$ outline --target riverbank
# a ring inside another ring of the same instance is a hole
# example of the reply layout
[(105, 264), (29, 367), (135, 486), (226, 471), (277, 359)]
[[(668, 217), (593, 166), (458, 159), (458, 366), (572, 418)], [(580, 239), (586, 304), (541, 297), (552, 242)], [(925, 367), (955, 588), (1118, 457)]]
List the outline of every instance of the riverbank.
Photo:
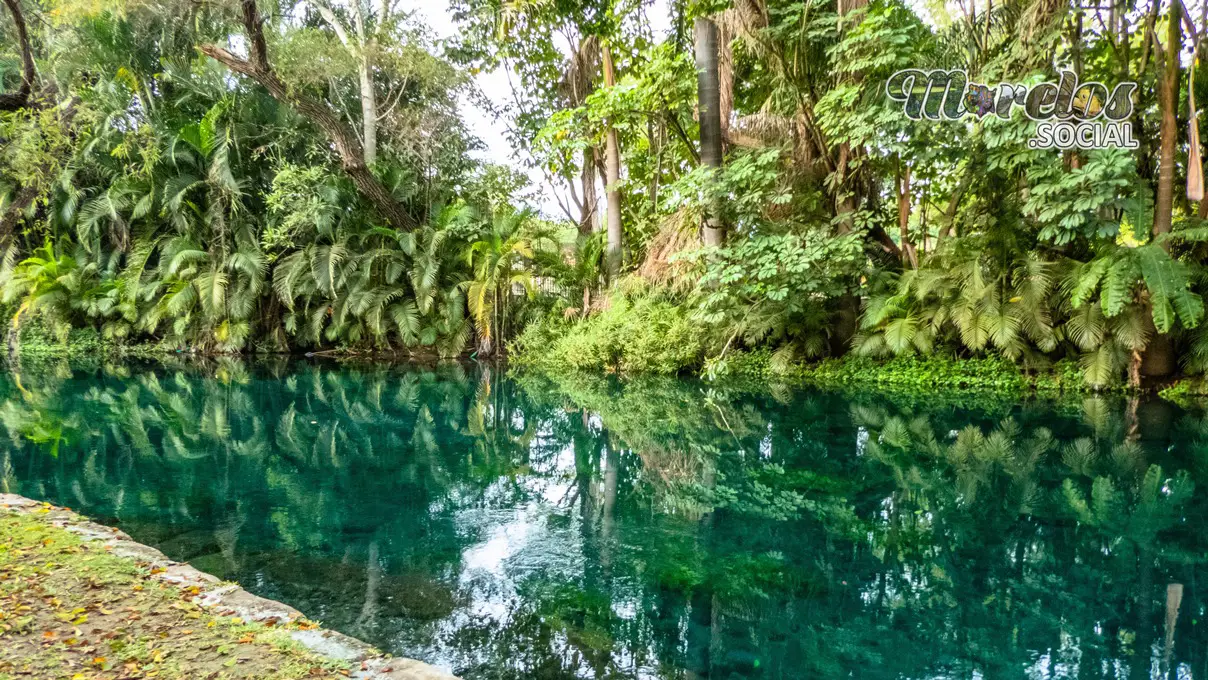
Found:
[[(849, 355), (813, 361), (776, 362), (774, 352), (763, 350), (732, 352), (722, 358), (687, 364), (671, 362), (661, 369), (642, 370), (597, 358), (582, 365), (556, 360), (527, 346), (512, 346), (511, 351), (484, 362), (491, 365), (521, 368), (552, 377), (619, 376), (629, 379), (661, 377), (700, 377), (708, 381), (745, 382), (838, 390), (874, 390), (888, 394), (927, 399), (972, 397), (992, 400), (1089, 395), (1158, 396), (1177, 403), (1186, 403), (1208, 397), (1208, 383), (1202, 375), (1178, 375), (1163, 379), (1148, 380), (1139, 388), (1119, 382), (1098, 386), (1088, 384), (1077, 361), (1068, 358), (1031, 371), (1003, 357), (954, 357), (941, 354), (880, 359)], [(63, 343), (45, 342), (43, 337), (20, 345), (20, 361), (27, 367), (67, 361), (79, 366), (100, 360), (144, 360), (170, 362), (201, 360), (235, 361), (250, 360), (327, 359), (346, 362), (432, 364), (475, 361), (473, 355), (446, 360), (430, 354), (387, 351), (367, 351), (344, 348), (302, 353), (255, 352), (247, 353), (209, 353), (177, 350), (154, 344), (123, 344), (102, 341), (93, 334), (76, 332)]]
[(646, 300), (636, 304), (624, 300), (583, 321), (545, 320), (530, 324), (508, 348), (513, 365), (535, 369), (547, 374), (610, 373), (632, 377), (642, 375), (699, 375), (708, 379), (725, 377), (836, 389), (856, 387), (899, 392), (955, 391), (1005, 395), (1015, 398), (1038, 394), (1130, 394), (1157, 393), (1179, 383), (1180, 398), (1208, 394), (1199, 376), (1178, 376), (1129, 385), (1122, 371), (1088, 371), (1084, 357), (1067, 354), (1058, 360), (1043, 360), (1028, 366), (1004, 356), (980, 352), (973, 356), (948, 348), (922, 354), (908, 353), (893, 357), (863, 357), (854, 352), (823, 359), (807, 359), (793, 352), (777, 352), (769, 349), (735, 350), (710, 351), (704, 339), (708, 331), (692, 324), (679, 307), (669, 303)]
[(135, 542), (116, 529), (89, 522), (74, 512), (14, 495), (0, 494), (0, 680), (23, 677), (87, 680), (117, 678), (253, 678), (257, 680), (307, 678), (359, 678), (365, 680), (456, 680), (453, 676), (418, 661), (388, 657), (358, 640), (324, 629), (287, 605), (257, 597), (234, 585), (167, 558), (157, 550)]

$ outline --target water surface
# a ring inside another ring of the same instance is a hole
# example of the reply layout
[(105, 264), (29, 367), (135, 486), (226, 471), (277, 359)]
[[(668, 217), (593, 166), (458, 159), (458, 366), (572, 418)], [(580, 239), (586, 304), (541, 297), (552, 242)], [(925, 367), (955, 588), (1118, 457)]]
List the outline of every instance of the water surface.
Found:
[(702, 383), (691, 380), (509, 377), (478, 367), (345, 366), (332, 363), (223, 361), (103, 365), (29, 364), (0, 378), (0, 489), (73, 507), (181, 559), (397, 654), (426, 660), (472, 680), (594, 678), (902, 678), (1208, 678), (1204, 616), (1208, 417), (1164, 402), (1097, 398), (1017, 403), (965, 396), (922, 398)]

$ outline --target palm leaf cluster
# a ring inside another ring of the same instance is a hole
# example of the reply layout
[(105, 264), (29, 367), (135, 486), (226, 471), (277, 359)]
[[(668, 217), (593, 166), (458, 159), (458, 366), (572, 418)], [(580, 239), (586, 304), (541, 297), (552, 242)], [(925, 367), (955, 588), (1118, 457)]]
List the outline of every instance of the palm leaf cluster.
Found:
[(1133, 247), (1110, 245), (1086, 261), (1045, 257), (1034, 251), (1002, 260), (988, 250), (957, 241), (916, 269), (884, 277), (865, 305), (853, 349), (865, 356), (925, 354), (946, 346), (970, 354), (996, 352), (1037, 369), (1059, 358), (1077, 357), (1088, 385), (1103, 386), (1118, 380), (1126, 369), (1133, 369), (1154, 335), (1196, 329), (1205, 314), (1202, 296), (1194, 290), (1193, 269), (1156, 242)]

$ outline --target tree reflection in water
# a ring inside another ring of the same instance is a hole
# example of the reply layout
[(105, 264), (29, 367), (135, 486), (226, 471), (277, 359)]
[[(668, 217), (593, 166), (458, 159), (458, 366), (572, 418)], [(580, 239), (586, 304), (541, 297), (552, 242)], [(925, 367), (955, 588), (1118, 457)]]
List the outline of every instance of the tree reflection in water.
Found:
[(595, 378), (506, 377), (481, 367), (426, 367), (225, 361), (28, 367), (0, 378), (0, 424), (10, 443), (0, 455), (0, 487), (63, 504), (122, 527), (137, 539), (393, 652), (434, 662), (469, 678), (1206, 678), (1203, 532), (1208, 416), (1160, 402), (1128, 403), (1106, 399), (964, 406), (939, 402), (662, 379), (625, 382)]

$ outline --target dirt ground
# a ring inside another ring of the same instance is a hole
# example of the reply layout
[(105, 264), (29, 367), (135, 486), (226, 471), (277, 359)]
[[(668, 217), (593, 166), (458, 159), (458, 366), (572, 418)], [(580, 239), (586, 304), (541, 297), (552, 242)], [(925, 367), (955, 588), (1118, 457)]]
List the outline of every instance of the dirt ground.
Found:
[[(348, 666), (315, 656), (290, 639), (283, 627), (246, 622), (191, 602), (198, 589), (176, 587), (153, 577), (152, 571), (130, 559), (110, 554), (103, 544), (84, 541), (71, 532), (40, 520), (37, 509), (30, 513), (0, 512), (0, 680), (34, 678), (40, 680), (82, 680), (155, 678), (196, 680), (226, 678), (284, 679), (289, 678), (342, 678), (351, 675)], [(288, 625), (292, 629), (316, 627), (314, 623), (303, 620)]]

